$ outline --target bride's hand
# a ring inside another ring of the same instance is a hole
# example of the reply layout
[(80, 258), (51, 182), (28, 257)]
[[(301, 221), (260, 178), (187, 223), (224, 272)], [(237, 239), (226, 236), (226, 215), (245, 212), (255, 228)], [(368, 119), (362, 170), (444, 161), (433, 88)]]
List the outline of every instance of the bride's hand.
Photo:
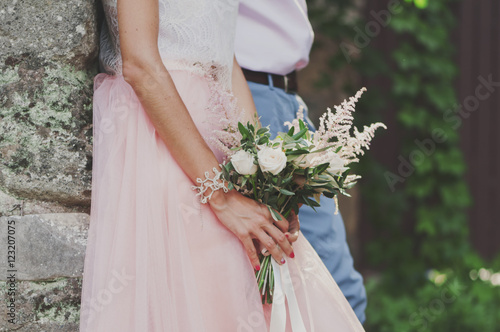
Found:
[(285, 263), (284, 254), (293, 257), (293, 248), (284, 233), (289, 231), (289, 225), (287, 220), (283, 216), (281, 221), (274, 221), (268, 209), (263, 205), (242, 195), (234, 190), (230, 190), (227, 194), (217, 190), (209, 201), (212, 209), (222, 223), (239, 238), (243, 245), (251, 262), (255, 269), (260, 269), (260, 264), (256, 248), (252, 239), (258, 240), (271, 254), (275, 260), (281, 264)]
[[(295, 242), (298, 238), (300, 228), (300, 224), (298, 216), (292, 211), (287, 218), (287, 219), (289, 223), (289, 227), (287, 232), (285, 232), (285, 236), (287, 237), (289, 242), (291, 243)], [(258, 241), (254, 241), (255, 246), (258, 252), (264, 254), (262, 255), (266, 256), (270, 255), (269, 251), (259, 242)], [(294, 258), (294, 255), (292, 255), (291, 258)]]
[(297, 214), (292, 210), (289, 215), (287, 219), (289, 223), (289, 227), (287, 232), (285, 234), (289, 241), (291, 243), (295, 242), (298, 238), (299, 234), (300, 226), (299, 218)]

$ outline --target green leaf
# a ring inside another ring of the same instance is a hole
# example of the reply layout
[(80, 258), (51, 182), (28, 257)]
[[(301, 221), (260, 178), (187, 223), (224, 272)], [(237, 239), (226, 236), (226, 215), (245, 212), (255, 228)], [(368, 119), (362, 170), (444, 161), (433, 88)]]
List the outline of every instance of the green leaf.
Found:
[(251, 134), (255, 133), (255, 127), (249, 122), (247, 122), (247, 127), (250, 133), (253, 133)]
[(298, 139), (305, 135), (308, 130), (308, 128), (306, 127), (302, 129), (297, 133), (291, 137), (295, 140), (299, 140)]
[(260, 137), (257, 143), (259, 145), (261, 145), (269, 143), (269, 138), (267, 136), (264, 136)]
[(251, 137), (250, 133), (246, 127), (240, 122), (238, 122), (238, 128), (240, 132), (244, 138), (247, 137)]
[(289, 150), (284, 153), (288, 156), (298, 155), (309, 154), (309, 150), (303, 149), (297, 149), (295, 150)]
[(291, 177), (284, 178), (281, 180), (281, 184), (279, 185), (284, 186), (285, 186), (289, 184), (292, 181), (293, 177), (294, 176), (289, 176)]
[(309, 197), (303, 196), (302, 196), (304, 203), (309, 206), (316, 212), (315, 207), (319, 207), (320, 205), (319, 203), (314, 200), (307, 198)]
[(264, 134), (268, 132), (270, 130), (266, 127), (261, 127), (263, 128), (258, 129), (256, 135), (258, 135), (259, 136)]
[(320, 174), (327, 170), (329, 166), (329, 163), (324, 163), (319, 165), (315, 167), (314, 166), (313, 174)]
[(282, 220), (281, 216), (272, 208), (268, 205), (266, 205), (271, 214), (272, 218), (276, 221), (278, 221)]
[(295, 193), (285, 189), (282, 188), (278, 190), (284, 195), (291, 196), (295, 195)]
[(308, 128), (306, 126), (304, 123), (300, 118), (299, 120), (299, 127), (301, 131)]

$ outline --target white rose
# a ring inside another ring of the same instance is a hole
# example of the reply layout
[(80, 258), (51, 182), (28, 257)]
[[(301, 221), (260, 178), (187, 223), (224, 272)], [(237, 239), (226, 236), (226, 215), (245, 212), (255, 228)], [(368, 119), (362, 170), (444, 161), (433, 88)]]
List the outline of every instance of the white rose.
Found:
[(328, 171), (333, 174), (336, 175), (340, 175), (347, 170), (347, 167), (344, 167), (345, 163), (345, 160), (344, 160), (336, 153), (333, 152), (329, 154), (329, 164)]
[(239, 150), (239, 151), (232, 155), (230, 159), (236, 171), (237, 172), (242, 175), (251, 175), (257, 172), (258, 166), (254, 164), (254, 156), (251, 154), (243, 150)]
[[(313, 153), (314, 150), (310, 152), (311, 153), (301, 155), (292, 161), (296, 166), (300, 167), (305, 169), (305, 168), (317, 166), (317, 153)], [(312, 142), (306, 139), (302, 142), (303, 146), (300, 147), (302, 148), (309, 148), (312, 144)], [(296, 150), (295, 148), (291, 150)]]
[(304, 168), (317, 166), (317, 162), (316, 158), (317, 158), (315, 153), (311, 153), (303, 155), (302, 155), (297, 158), (292, 162), (299, 167)]
[(286, 154), (280, 149), (274, 149), (270, 147), (263, 147), (258, 153), (258, 162), (263, 172), (269, 172), (276, 176), (279, 173), (285, 168), (287, 160)]

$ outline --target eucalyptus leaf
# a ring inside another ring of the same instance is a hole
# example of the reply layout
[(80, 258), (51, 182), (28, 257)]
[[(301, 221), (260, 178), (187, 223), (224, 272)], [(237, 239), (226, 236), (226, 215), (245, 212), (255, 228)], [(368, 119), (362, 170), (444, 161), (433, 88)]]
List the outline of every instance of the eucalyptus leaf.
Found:
[(270, 130), (266, 127), (261, 127), (263, 128), (258, 129), (256, 135), (262, 135), (269, 131)]
[(240, 122), (238, 122), (238, 128), (243, 137), (251, 137), (251, 136), (247, 128)]
[(296, 140), (300, 138), (305, 135), (308, 130), (308, 128), (304, 128), (302, 129), (296, 134), (291, 137), (295, 140)]
[(272, 218), (276, 221), (278, 221), (282, 220), (281, 216), (273, 209), (268, 205), (266, 205), (271, 214)]
[(287, 156), (292, 155), (300, 155), (309, 154), (309, 151), (305, 149), (298, 149), (294, 150), (286, 151), (285, 153)]
[(299, 119), (299, 128), (302, 130), (307, 129), (306, 125), (304, 124), (303, 120)]
[(329, 163), (324, 163), (319, 165), (314, 168), (314, 174), (318, 174), (322, 173), (328, 169), (329, 165)]
[(284, 195), (291, 196), (295, 195), (295, 193), (285, 189), (281, 188), (280, 190), (279, 188), (280, 193), (282, 193)]

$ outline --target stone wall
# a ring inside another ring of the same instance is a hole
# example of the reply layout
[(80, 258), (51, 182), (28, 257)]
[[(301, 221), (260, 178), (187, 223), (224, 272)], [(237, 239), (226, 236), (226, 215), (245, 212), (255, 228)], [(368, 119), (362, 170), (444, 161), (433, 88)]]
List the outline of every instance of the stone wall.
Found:
[[(91, 189), (92, 141), (92, 81), (97, 71), (97, 56), (98, 48), (96, 0), (73, 0), (63, 1), (41, 0), (2, 0), (0, 6), (0, 228), (2, 254), (14, 240), (16, 252), (14, 265), (16, 284), (9, 280), (7, 270), (13, 270), (4, 253), (0, 260), (1, 316), (0, 331), (77, 331), (80, 290)], [(15, 284), (15, 325), (4, 319), (11, 310), (6, 304), (12, 298), (5, 292)]]

